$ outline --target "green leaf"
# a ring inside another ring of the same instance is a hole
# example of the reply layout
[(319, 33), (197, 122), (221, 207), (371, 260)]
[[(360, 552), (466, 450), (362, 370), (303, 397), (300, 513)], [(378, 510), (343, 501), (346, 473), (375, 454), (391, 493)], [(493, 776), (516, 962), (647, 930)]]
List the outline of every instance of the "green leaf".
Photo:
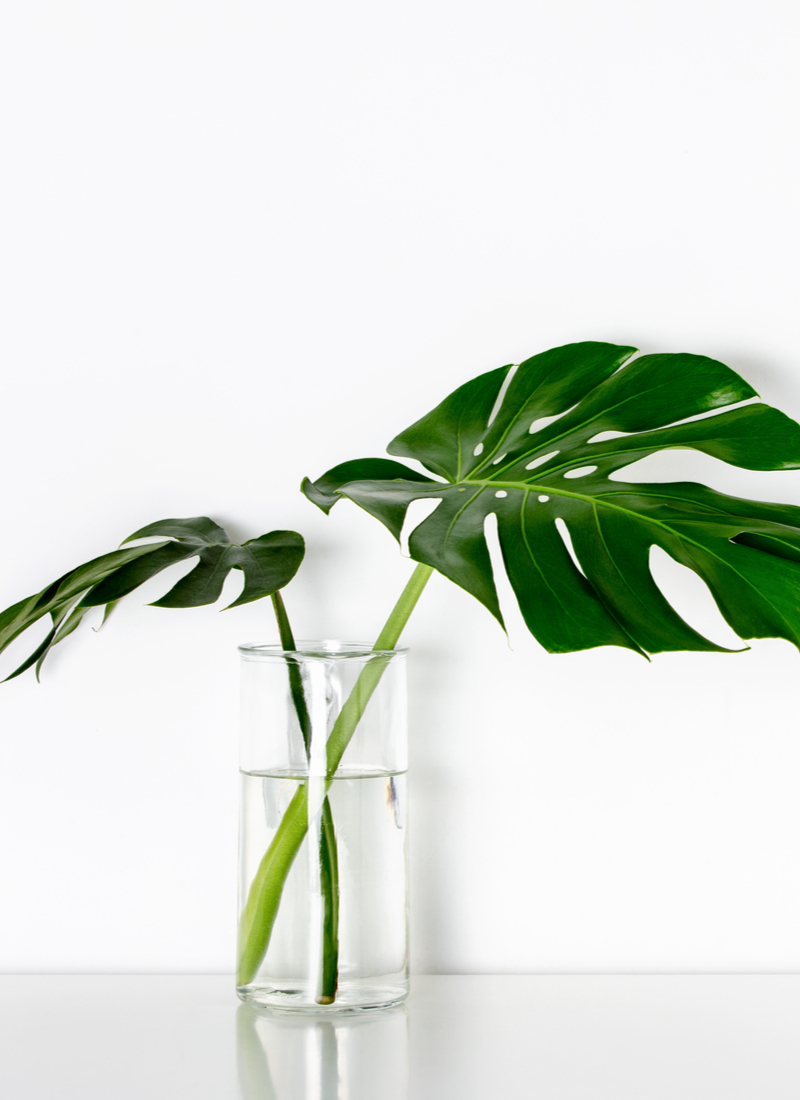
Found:
[(37, 674), (50, 649), (78, 628), (88, 608), (105, 605), (103, 623), (119, 600), (164, 569), (191, 557), (198, 557), (198, 564), (153, 606), (192, 607), (212, 603), (218, 598), (227, 574), (234, 568), (244, 571), (244, 589), (231, 608), (270, 595), (290, 582), (305, 555), (303, 539), (297, 532), (274, 531), (240, 545), (232, 544), (225, 530), (206, 517), (162, 520), (136, 531), (125, 542), (159, 535), (170, 540), (123, 548), (97, 558), (69, 572), (43, 590), (0, 613), (0, 651), (41, 618), (50, 615), (53, 628), (33, 652), (7, 679), (13, 678), (35, 664)]
[(105, 607), (101, 624), (97, 630), (101, 629), (118, 605), (119, 600), (108, 603)]
[(129, 562), (156, 549), (158, 544), (118, 550), (95, 559), (62, 576), (39, 593), (21, 601), (0, 613), (0, 652), (33, 623), (46, 615), (58, 615), (63, 612), (79, 598), (81, 594), (110, 575)]
[(239, 606), (272, 594), (285, 586), (298, 569), (304, 554), (304, 543), (301, 535), (291, 531), (275, 531), (244, 543), (241, 547), (232, 547), (228, 553), (228, 559), (234, 567), (243, 570), (245, 577), (244, 587), (238, 598), (230, 604), (229, 608)]
[(155, 536), (168, 537), (184, 540), (194, 540), (199, 544), (229, 544), (230, 540), (225, 530), (207, 517), (196, 517), (185, 519), (167, 519), (155, 522), (135, 532), (123, 541), (127, 543), (142, 538)]
[(114, 603), (166, 568), (198, 553), (199, 546), (194, 542), (176, 541), (152, 545), (147, 548), (150, 552), (124, 564), (96, 585), (92, 586), (82, 600), (81, 605), (85, 608)]
[(2, 681), (2, 683), (15, 678), (35, 664), (37, 669), (37, 678), (41, 660), (42, 660), (51, 647), (57, 631), (57, 627), (53, 627), (44, 639), (28, 658)]
[[(397, 462), (382, 458), (371, 458), (346, 462), (333, 468), (314, 483), (306, 477), (301, 484), (301, 491), (327, 515), (338, 499), (342, 486), (355, 481), (373, 480), (430, 482), (432, 480)], [(405, 516), (406, 505), (389, 500), (381, 516), (383, 521), (398, 539)]]
[(743, 468), (761, 470), (800, 469), (800, 425), (756, 399), (758, 395), (735, 371), (710, 358), (685, 354), (633, 356), (635, 348), (585, 342), (549, 350), (518, 365), (489, 372), (465, 384), (389, 444), (389, 453), (422, 462), (441, 482), (394, 464), (389, 477), (372, 463), (345, 463), (303, 489), (326, 512), (340, 495), (353, 500), (399, 536), (409, 503), (430, 497), (441, 502), (408, 538), (411, 557), (435, 568), (478, 598), (502, 624), (484, 526), (487, 515), (496, 514), (503, 561), (527, 626), (548, 651), (565, 652), (612, 644), (647, 653), (675, 650), (720, 650), (680, 618), (655, 584), (648, 560), (655, 545), (703, 577), (730, 626), (743, 638), (781, 637), (800, 647), (800, 508), (731, 498), (695, 483), (627, 484), (617, 476), (621, 469), (655, 452), (689, 447)]
[(39, 674), (43, 662), (52, 647), (74, 631), (80, 624), (84, 616), (89, 609), (78, 605), (66, 617), (56, 629), (47, 646), (40, 654), (36, 663), (35, 671), (37, 682), (39, 679)]
[(198, 565), (152, 606), (169, 607), (195, 607), (215, 602), (219, 596), (225, 579), (232, 568), (241, 569), (245, 575), (245, 583), (242, 593), (229, 607), (238, 606), (269, 595), (286, 585), (298, 569), (304, 553), (304, 544), (301, 536), (295, 532), (277, 531), (249, 541), (239, 546), (227, 542), (215, 544), (208, 542), (194, 552), (199, 556)]

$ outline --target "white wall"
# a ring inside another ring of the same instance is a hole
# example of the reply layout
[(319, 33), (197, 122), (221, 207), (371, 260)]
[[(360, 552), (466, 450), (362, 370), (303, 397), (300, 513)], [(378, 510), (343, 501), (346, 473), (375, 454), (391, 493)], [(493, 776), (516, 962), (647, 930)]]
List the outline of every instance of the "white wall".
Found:
[[(30, 0), (5, 6), (0, 27), (3, 420), (0, 606), (9, 605), (157, 517), (209, 514), (246, 538), (280, 526), (305, 532), (309, 561), (287, 597), (300, 634), (373, 637), (410, 569), (387, 532), (347, 503), (326, 519), (297, 492), (298, 481), (348, 458), (382, 453), (387, 440), (470, 376), (562, 342), (591, 338), (714, 355), (743, 372), (769, 402), (800, 418), (797, 7), (785, 2), (570, 0), (258, 2)], [(779, 970), (800, 968), (800, 657), (787, 643), (764, 641), (742, 655), (662, 655), (649, 664), (624, 650), (547, 657), (509, 609), (511, 647), (485, 610), (446, 581), (436, 577), (412, 622), (413, 944), (416, 969), (453, 972), (571, 970)], [(230, 970), (234, 934), (237, 642), (273, 634), (267, 607), (173, 612), (142, 606), (172, 583), (164, 577), (122, 606), (100, 635), (84, 628), (45, 665), (41, 687), (28, 675), (0, 688), (1, 968), (25, 971)], [(800, 474), (751, 474), (685, 455), (658, 468), (739, 494), (800, 503)], [(690, 585), (681, 597), (695, 619), (709, 613)]]

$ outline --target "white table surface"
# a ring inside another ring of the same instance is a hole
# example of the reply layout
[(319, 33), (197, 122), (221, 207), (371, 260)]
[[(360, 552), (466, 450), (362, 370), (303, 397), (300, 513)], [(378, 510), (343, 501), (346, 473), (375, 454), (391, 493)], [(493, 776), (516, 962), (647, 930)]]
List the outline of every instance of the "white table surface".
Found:
[(365, 1100), (516, 1100), (796, 1100), (800, 1095), (800, 975), (738, 976), (416, 976), (407, 1007), (367, 1015), (295, 1019), (254, 1010), (237, 1002), (229, 978), (218, 976), (0, 976), (0, 1095), (6, 1100)]

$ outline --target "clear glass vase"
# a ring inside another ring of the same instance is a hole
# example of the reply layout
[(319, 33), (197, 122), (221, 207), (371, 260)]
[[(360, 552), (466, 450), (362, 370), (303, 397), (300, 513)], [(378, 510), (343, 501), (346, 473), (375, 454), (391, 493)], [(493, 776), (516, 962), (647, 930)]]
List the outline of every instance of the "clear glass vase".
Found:
[(242, 712), (239, 949), (237, 991), (242, 1000), (270, 1007), (315, 1012), (382, 1008), (403, 1001), (408, 991), (406, 796), (407, 744), (405, 649), (377, 652), (363, 645), (330, 641), (299, 643), (296, 652), (269, 645), (242, 645)]

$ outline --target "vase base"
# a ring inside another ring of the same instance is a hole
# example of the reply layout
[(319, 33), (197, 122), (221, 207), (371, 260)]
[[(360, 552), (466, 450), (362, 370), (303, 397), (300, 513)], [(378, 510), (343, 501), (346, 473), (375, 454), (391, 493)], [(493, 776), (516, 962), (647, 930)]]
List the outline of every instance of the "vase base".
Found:
[(329, 1004), (320, 1004), (315, 1001), (306, 988), (288, 983), (254, 983), (244, 986), (237, 987), (237, 994), (241, 1000), (247, 1003), (281, 1012), (298, 1013), (314, 1015), (337, 1013), (369, 1012), (393, 1007), (405, 1000), (408, 994), (408, 981), (398, 981), (385, 984), (367, 980), (361, 981), (352, 980), (343, 983), (337, 992), (335, 1000)]

